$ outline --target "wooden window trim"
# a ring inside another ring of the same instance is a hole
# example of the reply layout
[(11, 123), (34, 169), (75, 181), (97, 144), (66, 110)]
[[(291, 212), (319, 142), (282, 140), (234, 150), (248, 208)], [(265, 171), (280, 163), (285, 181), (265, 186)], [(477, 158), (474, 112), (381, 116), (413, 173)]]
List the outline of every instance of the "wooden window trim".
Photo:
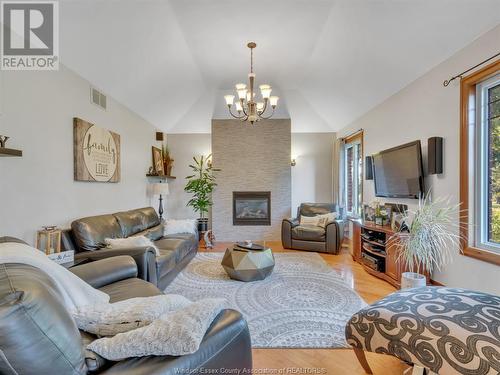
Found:
[(460, 109), (461, 113), (460, 117), (461, 121), (460, 126), (460, 191), (461, 213), (460, 217), (461, 247), (464, 255), (468, 256), (498, 265), (500, 265), (500, 254), (475, 247), (470, 246), (469, 227), (469, 175), (469, 129), (476, 127), (476, 85), (500, 72), (500, 60), (499, 60), (462, 79), (460, 93)]
[(344, 138), (344, 144), (346, 145), (354, 142), (359, 141), (361, 146), (361, 169), (362, 167), (361, 176), (361, 200), (360, 204), (363, 205), (364, 199), (364, 191), (365, 169), (365, 161), (364, 138), (364, 131), (365, 130), (361, 129), (359, 131), (348, 137)]

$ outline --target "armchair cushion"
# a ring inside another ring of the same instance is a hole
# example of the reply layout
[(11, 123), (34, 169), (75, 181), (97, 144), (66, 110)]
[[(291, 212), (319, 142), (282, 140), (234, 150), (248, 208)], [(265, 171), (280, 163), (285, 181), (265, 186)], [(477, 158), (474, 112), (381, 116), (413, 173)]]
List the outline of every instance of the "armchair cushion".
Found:
[(292, 228), (292, 239), (310, 241), (315, 241), (324, 242), (326, 237), (324, 228), (319, 226), (303, 225), (299, 225)]

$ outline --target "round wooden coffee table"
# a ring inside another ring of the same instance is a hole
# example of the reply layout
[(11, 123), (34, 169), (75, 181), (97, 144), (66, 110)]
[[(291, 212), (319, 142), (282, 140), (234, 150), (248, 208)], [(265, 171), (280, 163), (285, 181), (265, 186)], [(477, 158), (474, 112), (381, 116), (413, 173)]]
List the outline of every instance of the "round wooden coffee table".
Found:
[(265, 246), (263, 250), (252, 250), (243, 248), (235, 244), (233, 248), (229, 248), (226, 250), (221, 264), (231, 279), (247, 282), (252, 281), (263, 280), (272, 273), (275, 263), (274, 257), (271, 249)]

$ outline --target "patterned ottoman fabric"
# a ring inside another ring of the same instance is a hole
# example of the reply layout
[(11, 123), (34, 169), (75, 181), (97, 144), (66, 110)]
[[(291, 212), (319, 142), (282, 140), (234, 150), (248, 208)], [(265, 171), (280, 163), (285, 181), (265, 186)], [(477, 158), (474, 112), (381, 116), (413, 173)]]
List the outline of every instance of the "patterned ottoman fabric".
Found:
[(500, 297), (479, 292), (463, 289), (439, 287), (425, 287), (399, 291), (355, 313), (346, 326), (346, 337), (349, 344), (355, 348), (373, 352), (393, 355), (404, 361), (420, 365), (441, 375), (452, 374), (498, 374), (500, 370)]

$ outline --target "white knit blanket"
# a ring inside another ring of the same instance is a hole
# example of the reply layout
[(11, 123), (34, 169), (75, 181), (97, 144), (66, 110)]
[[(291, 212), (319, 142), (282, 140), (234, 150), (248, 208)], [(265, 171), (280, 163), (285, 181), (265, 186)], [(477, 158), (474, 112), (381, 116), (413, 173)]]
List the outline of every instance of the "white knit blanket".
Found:
[(91, 286), (62, 266), (52, 261), (42, 252), (28, 245), (19, 243), (0, 243), (0, 264), (11, 263), (20, 263), (38, 268), (46, 273), (52, 280), (58, 289), (60, 294), (67, 309), (72, 313), (78, 309), (87, 306), (92, 306), (109, 303), (109, 296)]
[(115, 336), (94, 341), (89, 348), (106, 358), (116, 360), (121, 358), (152, 355), (184, 355), (197, 351), (206, 331), (215, 318), (225, 306), (225, 300), (209, 299), (193, 303), (180, 295), (162, 295), (151, 297), (134, 298), (111, 304), (108, 295), (94, 288), (62, 266), (50, 260), (40, 251), (27, 245), (18, 243), (0, 243), (0, 264), (11, 263), (21, 263), (41, 269), (51, 278), (63, 299), (64, 304), (74, 319), (79, 329), (102, 336)]

